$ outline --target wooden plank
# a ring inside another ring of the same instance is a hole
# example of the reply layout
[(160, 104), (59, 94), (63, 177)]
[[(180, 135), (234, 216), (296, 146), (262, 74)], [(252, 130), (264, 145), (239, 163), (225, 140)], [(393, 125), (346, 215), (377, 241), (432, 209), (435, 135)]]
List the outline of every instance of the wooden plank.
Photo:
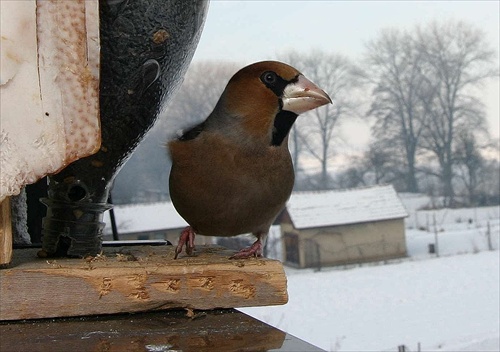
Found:
[(285, 304), (287, 300), (286, 279), (282, 265), (279, 261), (264, 259), (231, 260), (227, 258), (234, 253), (221, 247), (209, 246), (198, 246), (196, 257), (184, 257), (174, 260), (174, 246), (142, 246), (136, 247), (109, 248), (100, 256), (84, 259), (36, 259), (36, 249), (16, 250), (11, 267), (0, 271), (0, 320), (11, 320), (121, 313), (180, 308), (205, 309), (274, 305)]
[(0, 265), (5, 265), (10, 263), (12, 259), (12, 228), (11, 219), (10, 198), (6, 197), (0, 204)]

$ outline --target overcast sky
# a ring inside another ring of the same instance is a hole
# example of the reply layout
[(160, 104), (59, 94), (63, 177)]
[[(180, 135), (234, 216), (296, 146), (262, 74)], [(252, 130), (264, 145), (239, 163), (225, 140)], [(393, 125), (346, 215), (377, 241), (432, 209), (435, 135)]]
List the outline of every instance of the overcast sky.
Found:
[[(387, 27), (411, 28), (418, 24), (425, 24), (433, 20), (464, 20), (479, 27), (486, 32), (487, 39), (496, 51), (498, 59), (500, 38), (500, 0), (484, 1), (295, 1), (271, 0), (263, 1), (211, 0), (205, 27), (194, 60), (224, 60), (240, 62), (244, 65), (257, 61), (276, 58), (278, 54), (293, 49), (302, 52), (317, 48), (329, 52), (341, 53), (355, 59), (361, 56), (366, 42), (375, 38), (380, 30)], [(487, 106), (488, 120), (492, 136), (498, 138), (500, 113), (499, 104), (499, 79), (487, 83), (484, 102)], [(364, 128), (364, 133), (358, 134), (361, 144), (368, 135), (368, 130)]]

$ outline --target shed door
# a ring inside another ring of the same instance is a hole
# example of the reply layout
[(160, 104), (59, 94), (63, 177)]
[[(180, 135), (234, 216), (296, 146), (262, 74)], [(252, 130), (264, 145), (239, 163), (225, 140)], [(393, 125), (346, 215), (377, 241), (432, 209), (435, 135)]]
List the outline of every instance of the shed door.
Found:
[(284, 236), (285, 240), (286, 260), (286, 262), (291, 263), (297, 264), (298, 265), (300, 264), (299, 259), (299, 248), (298, 243), (299, 245), (298, 235), (293, 233), (285, 232)]

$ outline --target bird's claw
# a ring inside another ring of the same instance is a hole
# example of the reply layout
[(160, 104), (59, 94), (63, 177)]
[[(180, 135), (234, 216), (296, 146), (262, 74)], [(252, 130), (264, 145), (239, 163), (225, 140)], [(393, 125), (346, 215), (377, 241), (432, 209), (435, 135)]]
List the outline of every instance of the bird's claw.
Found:
[(195, 234), (194, 230), (191, 226), (187, 226), (181, 233), (178, 243), (178, 245), (176, 246), (174, 259), (177, 259), (178, 255), (182, 252), (183, 246), (186, 245), (186, 253), (189, 257), (193, 254), (194, 250), (194, 244)]
[(262, 257), (262, 244), (259, 238), (258, 240), (253, 243), (252, 246), (242, 249), (229, 258), (230, 259), (246, 259), (252, 257)]

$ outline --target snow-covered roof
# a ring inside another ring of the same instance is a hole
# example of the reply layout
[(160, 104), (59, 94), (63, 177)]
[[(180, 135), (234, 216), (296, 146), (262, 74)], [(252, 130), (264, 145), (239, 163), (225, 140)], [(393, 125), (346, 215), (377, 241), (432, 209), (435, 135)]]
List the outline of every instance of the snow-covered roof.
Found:
[[(171, 202), (160, 202), (156, 203), (123, 205), (118, 205), (114, 206), (115, 217), (119, 233), (132, 233), (141, 232), (162, 230), (183, 228), (188, 225), (185, 221), (177, 212)], [(108, 210), (104, 215), (104, 222), (106, 223), (105, 234), (111, 233), (111, 224)]]
[(353, 189), (339, 191), (335, 190), (311, 192), (297, 192), (293, 193), (287, 205), (287, 209), (295, 228), (299, 229), (340, 225), (402, 218), (409, 215), (394, 189), (391, 185)]

